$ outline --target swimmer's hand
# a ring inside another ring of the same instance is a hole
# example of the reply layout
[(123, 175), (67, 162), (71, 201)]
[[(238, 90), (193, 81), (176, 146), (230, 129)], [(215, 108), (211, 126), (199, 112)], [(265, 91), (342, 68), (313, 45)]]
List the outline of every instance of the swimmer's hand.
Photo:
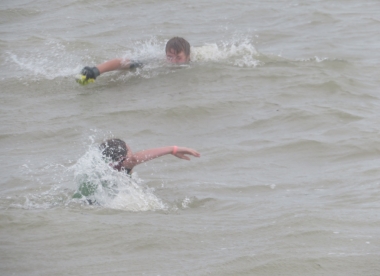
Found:
[(89, 67), (87, 66), (82, 69), (81, 74), (80, 74), (76, 76), (76, 80), (79, 84), (84, 85), (88, 84), (89, 83), (93, 83), (95, 80), (100, 74), (99, 69), (96, 67)]
[(175, 146), (173, 150), (172, 155), (176, 156), (178, 158), (186, 160), (190, 160), (190, 158), (186, 155), (191, 155), (195, 157), (200, 157), (200, 153), (199, 153), (193, 149), (182, 147), (177, 147)]

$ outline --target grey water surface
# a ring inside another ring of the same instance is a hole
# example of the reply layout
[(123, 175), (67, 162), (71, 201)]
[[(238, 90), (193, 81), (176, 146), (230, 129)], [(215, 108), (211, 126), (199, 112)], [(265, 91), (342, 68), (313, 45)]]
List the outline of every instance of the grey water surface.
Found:
[[(105, 1), (5, 0), (0, 3), (0, 174), (0, 272), (4, 275), (380, 275), (380, 134), (380, 68), (380, 2), (375, 0), (253, 1), (161, 1), (155, 0), (127, 1), (111, 0)], [(72, 197), (78, 187), (78, 176), (100, 173), (93, 170), (93, 155), (99, 142), (111, 137), (123, 138), (134, 151), (169, 145), (185, 146), (199, 150), (201, 157), (186, 161), (168, 155), (136, 167), (132, 179), (103, 173), (119, 190), (115, 198), (106, 198), (103, 205), (91, 205)], [(87, 86), (77, 85), (74, 77), (86, 65), (92, 66), (117, 57), (154, 60), (141, 69), (106, 73)], [(165, 61), (165, 43), (173, 36), (185, 37), (191, 43), (191, 64), (171, 67)]]

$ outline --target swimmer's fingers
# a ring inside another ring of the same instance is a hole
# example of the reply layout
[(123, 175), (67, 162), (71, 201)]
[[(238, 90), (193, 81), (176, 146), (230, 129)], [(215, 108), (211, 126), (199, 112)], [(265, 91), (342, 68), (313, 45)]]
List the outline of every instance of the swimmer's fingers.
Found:
[(178, 158), (186, 160), (190, 160), (190, 158), (184, 154), (179, 153), (175, 153), (177, 154), (173, 154)]
[(195, 157), (200, 157), (200, 153), (192, 149), (179, 147), (174, 155), (179, 158), (182, 159), (186, 160), (190, 160), (190, 157), (186, 155), (191, 155)]
[(87, 84), (95, 82), (95, 79), (91, 78), (88, 78), (84, 75), (80, 74), (75, 77), (76, 82), (82, 85), (87, 85)]
[(80, 74), (76, 76), (76, 82), (82, 85), (85, 85), (89, 83), (93, 83), (95, 80), (100, 74), (100, 72), (97, 67), (89, 67), (87, 66), (82, 69)]

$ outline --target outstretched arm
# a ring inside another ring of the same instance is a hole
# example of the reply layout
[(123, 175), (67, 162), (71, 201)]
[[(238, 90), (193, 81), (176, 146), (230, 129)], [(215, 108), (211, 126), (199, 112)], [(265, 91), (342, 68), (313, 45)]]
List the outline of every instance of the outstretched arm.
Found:
[(100, 74), (110, 71), (122, 69), (129, 69), (131, 64), (130, 60), (123, 59), (119, 58), (120, 59), (113, 59), (105, 62), (96, 66), (99, 71)]
[(200, 154), (196, 151), (192, 149), (183, 147), (171, 146), (167, 146), (169, 147), (164, 147), (145, 150), (135, 153), (132, 157), (128, 158), (124, 161), (124, 166), (127, 168), (131, 169), (135, 166), (137, 165), (156, 158), (160, 157), (164, 155), (171, 154), (177, 157), (178, 158), (186, 160), (190, 160), (190, 157), (187, 155), (191, 155), (195, 157), (200, 157)]
[(110, 60), (98, 65), (95, 67), (91, 67), (87, 66), (83, 68), (80, 75), (76, 76), (76, 81), (81, 84), (84, 85), (95, 81), (95, 80), (100, 74), (111, 71), (115, 70), (124, 69), (132, 69), (138, 67), (142, 67), (142, 63), (138, 61), (134, 61), (120, 58), (118, 59), (114, 59)]

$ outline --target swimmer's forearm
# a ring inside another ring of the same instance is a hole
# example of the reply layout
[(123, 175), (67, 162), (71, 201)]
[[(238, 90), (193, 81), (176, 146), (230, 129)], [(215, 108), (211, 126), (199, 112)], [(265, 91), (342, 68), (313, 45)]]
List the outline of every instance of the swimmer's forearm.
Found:
[(165, 147), (157, 148), (145, 150), (135, 153), (131, 158), (126, 160), (127, 166), (128, 168), (132, 168), (137, 165), (156, 158), (160, 157), (164, 155), (171, 154), (178, 158), (186, 160), (190, 160), (190, 159), (188, 155), (191, 155), (195, 157), (200, 157), (200, 155), (196, 150), (188, 148), (182, 147), (172, 146), (169, 146)]
[(129, 69), (130, 67), (130, 61), (125, 59), (121, 59), (114, 59), (103, 63), (96, 66), (101, 74), (107, 72), (122, 69)]
[(166, 146), (168, 147), (164, 147), (151, 149), (140, 151), (134, 154), (133, 156), (133, 160), (134, 166), (148, 161), (154, 159), (168, 154), (172, 154), (174, 149), (174, 146)]

